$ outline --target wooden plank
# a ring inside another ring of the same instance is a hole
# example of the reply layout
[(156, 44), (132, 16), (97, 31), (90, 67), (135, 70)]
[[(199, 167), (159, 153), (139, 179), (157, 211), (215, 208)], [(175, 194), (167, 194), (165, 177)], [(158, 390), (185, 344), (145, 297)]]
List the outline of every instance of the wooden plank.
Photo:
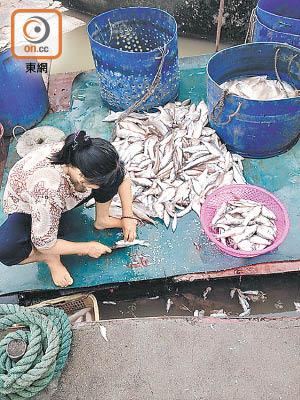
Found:
[(219, 271), (206, 272), (190, 274), (182, 275), (174, 277), (173, 280), (177, 282), (187, 281), (191, 282), (195, 280), (202, 280), (216, 278), (221, 278), (237, 276), (248, 275), (265, 275), (282, 273), (300, 271), (300, 260), (295, 260), (293, 261), (284, 261), (268, 263), (262, 263), (233, 268), (225, 270)]

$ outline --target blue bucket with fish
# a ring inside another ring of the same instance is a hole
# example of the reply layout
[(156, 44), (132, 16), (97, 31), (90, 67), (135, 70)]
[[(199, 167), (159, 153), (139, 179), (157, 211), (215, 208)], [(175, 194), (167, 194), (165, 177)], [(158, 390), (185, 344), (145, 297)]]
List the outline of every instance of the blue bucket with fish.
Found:
[(17, 125), (22, 125), (25, 129), (29, 129), (41, 121), (47, 112), (49, 106), (48, 95), (41, 73), (30, 73), (26, 72), (26, 63), (35, 62), (34, 60), (16, 59), (12, 57), (11, 50), (9, 49), (0, 53), (0, 123), (4, 126), (4, 136), (11, 136), (13, 128)]
[(223, 83), (234, 79), (266, 75), (268, 79), (276, 79), (278, 74), (281, 80), (286, 82), (293, 86), (296, 90), (300, 90), (300, 50), (294, 47), (280, 43), (273, 43), (253, 43), (236, 46), (218, 52), (209, 60), (207, 68), (207, 96), (210, 125), (218, 134), (225, 143), (228, 149), (245, 157), (258, 158), (266, 158), (280, 154), (288, 150), (297, 142), (300, 132), (300, 96), (276, 100), (253, 100), (226, 93), (220, 86)]
[(261, 23), (267, 27), (278, 32), (281, 32), (289, 34), (300, 35), (300, 0), (259, 0), (257, 5), (256, 12), (258, 18)]
[(115, 111), (125, 110), (137, 103), (136, 111), (148, 110), (175, 100), (179, 91), (179, 71), (178, 60), (177, 27), (175, 19), (164, 11), (158, 9), (145, 7), (127, 7), (106, 12), (97, 16), (91, 20), (87, 27), (93, 56), (99, 79), (100, 94), (103, 101), (107, 106)]

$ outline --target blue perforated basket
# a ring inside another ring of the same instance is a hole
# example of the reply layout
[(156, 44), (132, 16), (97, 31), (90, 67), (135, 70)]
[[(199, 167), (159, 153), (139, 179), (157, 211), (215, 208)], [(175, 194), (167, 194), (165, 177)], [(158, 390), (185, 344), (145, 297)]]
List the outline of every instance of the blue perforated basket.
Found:
[(95, 64), (99, 76), (100, 94), (105, 104), (115, 111), (127, 109), (145, 94), (153, 81), (160, 65), (162, 54), (159, 48), (164, 49), (167, 54), (164, 59), (160, 81), (154, 92), (138, 109), (140, 111), (163, 105), (170, 101), (174, 101), (178, 94), (179, 86), (179, 79), (177, 33), (177, 27), (175, 19), (167, 13), (159, 9), (142, 7), (127, 7), (113, 10), (99, 15), (92, 19), (88, 25), (87, 30), (89, 36)]

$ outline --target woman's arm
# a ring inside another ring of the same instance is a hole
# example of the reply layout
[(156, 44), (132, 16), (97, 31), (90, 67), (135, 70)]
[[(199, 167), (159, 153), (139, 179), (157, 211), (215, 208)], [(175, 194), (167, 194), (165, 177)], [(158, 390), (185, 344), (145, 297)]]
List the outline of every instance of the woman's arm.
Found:
[[(127, 218), (122, 219), (109, 216), (109, 211), (112, 199), (105, 203), (101, 203), (96, 201), (95, 205), (96, 213), (94, 227), (97, 229), (118, 228), (122, 228), (124, 235), (124, 240), (129, 241), (133, 241), (136, 237), (136, 227), (137, 223), (135, 219)], [(120, 197), (122, 206), (122, 217), (133, 217), (132, 198), (130, 177), (124, 178), (124, 180), (120, 186), (119, 185), (118, 193)]]
[(99, 242), (94, 241), (84, 242), (73, 242), (61, 239), (57, 239), (56, 243), (48, 249), (36, 249), (40, 252), (44, 254), (61, 255), (71, 255), (75, 254), (80, 255), (85, 255), (89, 256), (93, 258), (98, 258), (102, 255), (106, 253), (111, 253), (111, 249), (105, 245), (104, 245)]
[(131, 182), (130, 177), (126, 177), (128, 178), (125, 178), (121, 185), (119, 186), (118, 193), (119, 194), (122, 206), (122, 216), (133, 216), (132, 201), (132, 197)]
[(120, 197), (122, 208), (122, 228), (124, 235), (124, 241), (132, 241), (136, 239), (136, 232), (137, 220), (129, 218), (123, 218), (126, 217), (133, 217), (132, 197), (131, 182), (130, 177), (126, 177), (122, 183), (119, 188), (118, 193)]

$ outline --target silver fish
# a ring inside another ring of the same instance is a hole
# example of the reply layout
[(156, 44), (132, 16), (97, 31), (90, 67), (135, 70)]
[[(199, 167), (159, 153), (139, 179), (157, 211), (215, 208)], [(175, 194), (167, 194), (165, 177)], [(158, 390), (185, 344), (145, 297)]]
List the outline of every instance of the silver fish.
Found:
[(204, 300), (206, 300), (208, 295), (212, 290), (212, 288), (211, 287), (207, 287), (203, 293), (202, 295)]
[(237, 245), (240, 250), (245, 251), (249, 251), (249, 252), (254, 250), (253, 242), (252, 244), (249, 240), (245, 239), (245, 240), (240, 241)]
[(266, 245), (267, 247), (270, 243), (270, 241), (268, 241), (268, 240), (261, 237), (257, 235), (253, 235), (249, 240), (250, 240), (250, 242), (257, 244)]
[(178, 218), (183, 216), (187, 214), (190, 210), (191, 212), (192, 207), (192, 203), (191, 202), (188, 206), (181, 211), (177, 213), (177, 216)]
[(250, 307), (249, 309), (247, 309), (241, 313), (240, 312), (239, 317), (244, 317), (249, 315), (251, 311)]
[(239, 301), (244, 311), (248, 311), (246, 310), (250, 309), (249, 303), (248, 302), (245, 298), (240, 295), (238, 295)]
[(166, 311), (169, 312), (170, 308), (173, 303), (170, 298), (167, 300), (166, 309)]
[(245, 227), (234, 227), (220, 234), (216, 234), (216, 237), (219, 238), (223, 238), (232, 237), (237, 235), (241, 235), (245, 230)]
[(243, 223), (244, 225), (248, 225), (250, 221), (251, 221), (258, 217), (262, 211), (262, 207), (260, 206), (256, 206), (258, 207), (255, 207), (250, 211), (249, 212), (245, 219)]
[[(251, 237), (255, 234), (257, 229), (257, 225), (253, 225), (251, 226), (247, 226), (242, 234), (233, 236), (232, 239), (236, 244), (239, 244), (240, 242), (247, 241), (247, 239), (251, 239)], [(241, 245), (244, 247), (248, 244), (245, 243)], [(251, 245), (251, 240), (249, 240), (250, 242)]]
[(214, 312), (210, 314), (210, 317), (219, 318), (226, 318), (229, 316), (223, 311), (225, 310), (222, 309), (218, 310), (214, 310)]
[(262, 216), (263, 216), (269, 219), (275, 220), (276, 218), (275, 214), (270, 210), (264, 206), (262, 208), (262, 213), (261, 211)]
[(299, 312), (300, 314), (300, 302), (294, 302), (295, 307), (297, 312)]
[(177, 224), (177, 213), (175, 213), (172, 223), (172, 231), (174, 232), (176, 230)]
[(117, 249), (121, 248), (130, 247), (136, 245), (144, 246), (149, 247), (150, 245), (149, 241), (136, 239), (130, 242), (122, 240), (117, 241), (112, 247), (111, 245), (111, 249)]
[(115, 121), (122, 115), (123, 111), (119, 112), (116, 112), (112, 111), (101, 121), (106, 122), (113, 122)]
[(164, 211), (163, 218), (165, 226), (168, 228), (170, 223), (170, 216), (167, 211), (166, 208)]
[(102, 325), (99, 325), (100, 329), (100, 332), (102, 336), (105, 340), (106, 341), (108, 342), (107, 333), (107, 328)]
[(214, 225), (215, 225), (215, 224), (220, 218), (224, 216), (227, 208), (227, 203), (225, 202), (223, 202), (221, 206), (217, 211), (215, 215), (212, 220), (211, 224)]
[(263, 238), (268, 240), (273, 241), (275, 236), (275, 231), (271, 227), (263, 226), (258, 226), (257, 231), (257, 235), (262, 237)]
[(118, 124), (120, 124), (120, 126), (130, 131), (143, 134), (144, 135), (145, 135), (145, 131), (141, 127), (134, 123), (129, 121), (122, 121)]

